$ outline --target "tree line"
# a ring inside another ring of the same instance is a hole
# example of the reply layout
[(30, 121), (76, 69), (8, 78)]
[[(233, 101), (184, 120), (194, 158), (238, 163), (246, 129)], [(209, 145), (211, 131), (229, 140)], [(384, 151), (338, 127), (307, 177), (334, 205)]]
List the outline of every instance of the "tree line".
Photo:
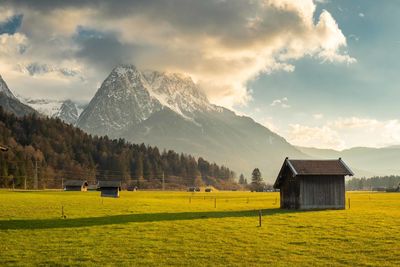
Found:
[(44, 118), (34, 114), (23, 117), (17, 117), (6, 112), (0, 106), (0, 143), (10, 148), (7, 152), (0, 152), (0, 187), (33, 188), (36, 176), (40, 188), (60, 188), (63, 181), (67, 179), (83, 179), (93, 183), (97, 180), (121, 180), (124, 186), (134, 185), (140, 188), (160, 188), (162, 180), (172, 188), (183, 188), (187, 186), (194, 186), (211, 185), (221, 189), (231, 188), (238, 185), (234, 182), (235, 173), (227, 167), (218, 165), (201, 158), (168, 150), (159, 151), (157, 147), (150, 146), (143, 144), (131, 144), (122, 139), (110, 139), (106, 136), (102, 137), (90, 135), (77, 128), (67, 124), (56, 118)]
[(350, 180), (347, 181), (346, 185), (346, 189), (349, 190), (371, 190), (375, 188), (396, 188), (400, 183), (400, 176), (390, 175), (392, 176), (376, 176), (369, 178), (354, 178)]

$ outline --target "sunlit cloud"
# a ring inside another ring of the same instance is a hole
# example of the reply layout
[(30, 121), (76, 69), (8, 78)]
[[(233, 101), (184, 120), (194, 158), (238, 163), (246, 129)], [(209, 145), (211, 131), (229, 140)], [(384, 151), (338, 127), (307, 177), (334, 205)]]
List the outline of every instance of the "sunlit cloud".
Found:
[[(203, 1), (185, 0), (158, 1), (119, 1), (115, 2), (103, 1), (6, 1), (0, 12), (0, 21), (16, 14), (23, 14), (21, 28), (11, 38), (18, 34), (20, 39), (25, 38), (23, 56), (12, 53), (2, 60), (2, 64), (9, 66), (3, 72), (20, 70), (16, 62), (25, 66), (36, 64), (58, 70), (82, 70), (79, 76), (85, 77), (85, 81), (73, 83), (82, 91), (93, 94), (96, 87), (116, 64), (125, 63), (132, 63), (143, 69), (152, 69), (186, 73), (200, 84), (212, 102), (229, 107), (239, 104), (245, 104), (252, 98), (246, 84), (262, 73), (272, 73), (279, 70), (288, 72), (295, 71), (292, 62), (306, 56), (311, 56), (321, 62), (333, 62), (352, 63), (356, 60), (346, 53), (346, 39), (335, 20), (328, 11), (324, 11), (315, 19), (316, 3), (311, 0), (293, 1), (283, 0), (235, 1), (207, 0)], [(11, 85), (22, 86), (8, 73), (2, 73)], [(47, 91), (42, 88), (30, 88), (40, 94), (56, 94), (57, 90)], [(28, 93), (28, 89), (19, 86), (18, 90)], [(41, 79), (42, 75), (36, 75), (34, 79)], [(7, 47), (16, 51), (20, 49)], [(7, 41), (9, 47), (12, 41)], [(15, 56), (20, 57), (15, 62)], [(71, 89), (71, 95), (76, 92)]]
[(321, 125), (313, 126), (298, 124), (290, 124), (288, 131), (282, 131), (281, 129), (277, 129), (283, 136), (287, 137), (288, 141), (295, 145), (311, 147), (328, 148), (340, 150), (351, 147), (364, 146), (367, 144), (371, 147), (382, 147), (391, 145), (400, 144), (400, 120), (395, 119), (391, 120), (380, 120), (368, 118), (349, 117), (347, 118), (338, 118), (334, 120), (328, 120)]
[(283, 99), (277, 99), (273, 100), (271, 104), (269, 105), (274, 107), (277, 106), (283, 108), (290, 108), (290, 105), (288, 103), (288, 98), (286, 97), (281, 98)]

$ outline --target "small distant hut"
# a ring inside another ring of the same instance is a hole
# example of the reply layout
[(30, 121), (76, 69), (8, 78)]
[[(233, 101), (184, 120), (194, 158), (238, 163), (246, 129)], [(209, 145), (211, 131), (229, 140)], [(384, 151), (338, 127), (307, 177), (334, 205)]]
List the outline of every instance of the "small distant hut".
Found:
[(190, 192), (200, 192), (201, 191), (199, 187), (189, 187), (187, 191)]
[(111, 197), (118, 198), (119, 196), (119, 192), (121, 189), (121, 182), (119, 181), (99, 181), (98, 184), (98, 190), (102, 191), (101, 192), (101, 197)]
[(353, 176), (354, 174), (347, 165), (343, 162), (341, 158), (334, 160), (294, 160), (286, 158), (279, 173), (274, 186), (275, 189), (280, 189), (280, 207), (286, 209), (299, 209), (303, 210), (316, 209), (345, 209), (345, 175)]
[(397, 187), (390, 188), (386, 188), (386, 190), (384, 191), (389, 192), (400, 192), (400, 182)]
[(4, 152), (8, 151), (8, 148), (2, 145), (0, 145), (0, 151)]
[(64, 184), (64, 190), (67, 191), (87, 191), (88, 185), (87, 181), (81, 180), (67, 180)]
[(98, 184), (89, 184), (87, 188), (88, 191), (97, 191), (98, 187)]

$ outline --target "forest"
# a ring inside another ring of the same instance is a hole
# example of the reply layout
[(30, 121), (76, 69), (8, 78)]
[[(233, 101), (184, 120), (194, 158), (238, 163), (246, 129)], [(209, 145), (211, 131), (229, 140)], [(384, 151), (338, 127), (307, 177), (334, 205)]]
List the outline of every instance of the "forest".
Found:
[(81, 179), (93, 183), (99, 180), (121, 180), (123, 187), (131, 186), (154, 189), (159, 189), (163, 178), (167, 189), (184, 189), (189, 186), (197, 186), (210, 185), (220, 189), (236, 189), (239, 185), (234, 181), (235, 173), (229, 168), (212, 163), (200, 157), (177, 153), (171, 150), (164, 150), (160, 152), (158, 148), (142, 144), (131, 144), (122, 139), (112, 140), (106, 136), (102, 137), (90, 135), (77, 128), (63, 122), (59, 119), (53, 118), (44, 118), (34, 114), (23, 117), (18, 117), (6, 112), (0, 106), (0, 144), (4, 145), (10, 149), (6, 152), (0, 152), (0, 187), (32, 189), (36, 187), (40, 189), (49, 188), (61, 188), (64, 181), (68, 179)]
[(396, 188), (400, 183), (400, 176), (390, 175), (392, 176), (377, 176), (369, 178), (354, 178), (346, 182), (346, 189), (349, 190), (373, 190), (379, 188)]

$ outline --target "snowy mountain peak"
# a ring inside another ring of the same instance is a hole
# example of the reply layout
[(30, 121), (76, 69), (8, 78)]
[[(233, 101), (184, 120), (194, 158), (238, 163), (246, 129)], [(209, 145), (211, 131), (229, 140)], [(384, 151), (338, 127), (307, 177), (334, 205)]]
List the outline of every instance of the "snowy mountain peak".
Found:
[(179, 114), (191, 117), (190, 114), (196, 111), (200, 111), (202, 112), (214, 110), (216, 107), (209, 102), (206, 96), (190, 77), (181, 74), (171, 73), (152, 72), (146, 71), (144, 75), (151, 89), (152, 94), (162, 105), (167, 107)]
[[(196, 111), (204, 112), (218, 109), (214, 105), (210, 104), (206, 96), (201, 90), (193, 81), (189, 76), (183, 74), (153, 71), (140, 71), (133, 65), (121, 65), (114, 68), (111, 73), (104, 82), (100, 89), (107, 97), (119, 99), (128, 95), (134, 96), (139, 105), (147, 110), (137, 110), (138, 113), (142, 113), (141, 120), (143, 120), (154, 111), (148, 110), (149, 107), (158, 110), (160, 106), (168, 108), (180, 115), (190, 119), (192, 113)], [(143, 106), (144, 102), (148, 104)]]
[(6, 83), (3, 79), (1, 75), (0, 76), (0, 93), (2, 93), (6, 95), (6, 96), (11, 98), (16, 99), (16, 98), (8, 87)]
[(175, 73), (167, 73), (155, 71), (140, 71), (133, 65), (121, 65), (114, 68), (110, 74), (105, 80), (91, 101), (78, 120), (78, 126), (84, 129), (91, 129), (96, 128), (98, 133), (111, 135), (115, 131), (119, 131), (140, 123), (144, 121), (157, 112), (163, 109), (168, 109), (187, 120), (191, 121), (198, 125), (194, 118), (196, 112), (206, 112), (219, 110), (219, 108), (211, 104), (205, 95), (189, 76)]
[(72, 124), (75, 124), (79, 116), (83, 109), (82, 105), (69, 100), (42, 99), (33, 99), (17, 95), (17, 98), (23, 103), (31, 107), (37, 111), (41, 114), (48, 117), (55, 117), (59, 118), (65, 122)]
[(128, 73), (134, 73), (138, 72), (135, 66), (133, 65), (119, 65), (113, 69), (112, 73), (115, 73), (120, 76), (126, 75)]
[(149, 86), (141, 72), (136, 69), (134, 65), (123, 65), (115, 67), (103, 83), (87, 107), (82, 113), (78, 120), (77, 125), (83, 129), (96, 129), (96, 132), (105, 135), (112, 135), (113, 132), (128, 128), (129, 126), (137, 124), (147, 119), (152, 114), (162, 108), (161, 104), (151, 96)]
[(17, 95), (17, 96), (20, 100), (20, 101), (36, 110), (41, 114), (48, 117), (51, 117), (58, 112), (63, 102), (64, 101), (49, 99), (33, 99)]
[(52, 116), (57, 117), (59, 118), (65, 122), (69, 123), (73, 125), (75, 124), (77, 120), (80, 113), (78, 108), (76, 104), (70, 100), (65, 100), (62, 104), (58, 111)]

